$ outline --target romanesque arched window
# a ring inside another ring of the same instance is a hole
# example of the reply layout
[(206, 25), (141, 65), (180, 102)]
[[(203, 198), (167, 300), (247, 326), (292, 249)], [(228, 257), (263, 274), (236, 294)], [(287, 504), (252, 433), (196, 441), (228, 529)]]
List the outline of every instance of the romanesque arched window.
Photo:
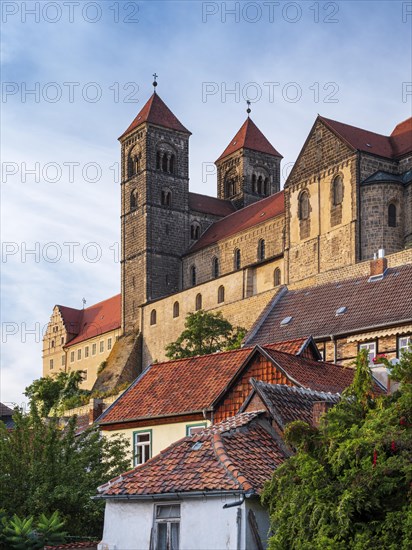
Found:
[(238, 248), (234, 250), (234, 268), (235, 270), (239, 270), (241, 267), (241, 252)]
[(163, 189), (161, 193), (161, 204), (165, 206), (171, 206), (172, 202), (172, 194), (170, 190), (168, 189)]
[(172, 174), (176, 173), (175, 172), (175, 155), (173, 154), (171, 154), (169, 161), (169, 172)]
[(199, 292), (196, 296), (195, 303), (195, 307), (196, 311), (202, 309), (202, 296)]
[(191, 266), (190, 271), (190, 275), (191, 285), (194, 286), (196, 285), (197, 274), (196, 273), (196, 268), (195, 266)]
[(258, 243), (258, 260), (264, 260), (265, 258), (265, 241), (264, 239), (260, 239)]
[(396, 205), (392, 203), (388, 205), (388, 226), (391, 227), (396, 227), (397, 225), (397, 212)]
[(214, 257), (212, 260), (212, 276), (215, 278), (219, 277), (219, 261), (217, 257)]
[(300, 220), (304, 220), (308, 218), (309, 216), (309, 195), (307, 191), (308, 190), (303, 190), (299, 197), (298, 204), (298, 216)]
[(161, 168), (163, 172), (167, 172), (168, 170), (168, 158), (166, 153), (163, 153), (162, 160), (162, 166)]
[(136, 189), (134, 189), (131, 191), (130, 198), (130, 209), (133, 210), (137, 208), (138, 206), (138, 194)]
[(265, 196), (268, 196), (269, 194), (269, 178), (265, 178), (264, 181), (264, 187), (263, 191)]
[(336, 206), (341, 204), (343, 200), (343, 181), (341, 176), (337, 175), (333, 180), (332, 185), (332, 193), (333, 205)]
[(156, 325), (157, 321), (157, 314), (155, 309), (153, 309), (150, 314), (150, 325)]
[(252, 191), (255, 193), (257, 193), (257, 181), (256, 176), (254, 173), (252, 176)]
[(161, 168), (161, 152), (159, 151), (157, 151), (156, 156), (156, 169), (160, 170)]
[(274, 286), (279, 286), (281, 283), (281, 272), (279, 268), (276, 268), (274, 271)]
[(225, 300), (225, 289), (223, 285), (220, 285), (218, 289), (218, 303), (223, 303)]
[(259, 176), (257, 180), (257, 192), (258, 194), (262, 194), (263, 190), (263, 180), (262, 176)]
[(173, 318), (175, 318), (179, 317), (180, 313), (180, 308), (179, 303), (180, 302), (176, 301), (173, 306)]
[(191, 239), (194, 240), (198, 240), (200, 236), (200, 226), (199, 224), (195, 222), (196, 223), (191, 224)]

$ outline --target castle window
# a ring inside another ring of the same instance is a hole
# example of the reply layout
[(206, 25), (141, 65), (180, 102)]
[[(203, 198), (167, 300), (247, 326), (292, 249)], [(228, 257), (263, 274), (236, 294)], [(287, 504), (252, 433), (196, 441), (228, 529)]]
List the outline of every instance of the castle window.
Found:
[(94, 343), (92, 345), (92, 355), (96, 355), (97, 345), (98, 344)]
[(73, 350), (70, 355), (70, 362), (73, 363), (75, 359), (75, 354)]
[(333, 203), (334, 207), (342, 203), (343, 199), (343, 184), (342, 177), (339, 175), (334, 178), (332, 185)]
[(171, 206), (172, 196), (171, 191), (169, 190), (162, 190), (161, 197), (161, 204), (165, 206)]
[(265, 241), (264, 239), (260, 239), (258, 243), (258, 260), (264, 260), (265, 258)]
[(80, 349), (78, 349), (77, 354), (77, 359), (78, 361), (81, 360), (82, 356), (82, 350)]
[(65, 341), (64, 337), (61, 337), (61, 345), (63, 345)]
[(155, 309), (153, 309), (150, 314), (150, 325), (156, 325), (157, 321), (157, 314)]
[(107, 349), (110, 350), (111, 350), (112, 346), (112, 338), (108, 338), (107, 343)]
[(84, 352), (85, 359), (86, 358), (90, 357), (89, 356), (89, 346), (86, 346)]
[(61, 366), (63, 366), (64, 367), (66, 363), (66, 357), (67, 356), (63, 355), (61, 357)]
[(223, 285), (220, 285), (218, 289), (218, 303), (223, 303), (225, 300), (225, 289)]
[(269, 194), (269, 179), (267, 178), (265, 178), (264, 183), (264, 193), (267, 197)]
[(196, 268), (195, 266), (191, 266), (190, 273), (191, 281), (191, 285), (194, 286), (196, 285), (196, 278), (197, 280), (196, 273)]
[(241, 267), (241, 253), (240, 249), (235, 249), (234, 254), (234, 268), (235, 270), (239, 270)]
[(257, 192), (258, 194), (262, 194), (263, 188), (263, 180), (262, 176), (259, 176), (257, 182)]
[(198, 240), (200, 236), (200, 228), (199, 224), (195, 223), (191, 225), (191, 239), (194, 240)]
[(138, 204), (138, 194), (136, 189), (133, 189), (130, 195), (130, 209), (133, 210), (137, 208)]
[(307, 191), (306, 190), (301, 193), (299, 197), (299, 201), (298, 216), (300, 220), (304, 220), (308, 218), (309, 216), (309, 195)]
[(256, 176), (254, 173), (252, 176), (252, 190), (255, 194), (257, 191), (257, 187)]
[(202, 309), (202, 296), (199, 292), (196, 296), (195, 303), (195, 307), (196, 311)]
[(397, 225), (397, 223), (396, 216), (397, 218), (396, 205), (392, 203), (388, 205), (388, 226), (391, 227), (396, 227)]
[(99, 352), (102, 353), (104, 352), (104, 341), (102, 341), (104, 340), (100, 341), (99, 346)]
[(274, 271), (274, 286), (279, 286), (281, 283), (281, 272), (279, 268), (276, 268)]
[(54, 367), (54, 360), (52, 359), (50, 359), (49, 366), (50, 366), (50, 370), (52, 370)]
[(218, 258), (214, 257), (212, 261), (212, 276), (215, 278), (219, 277), (219, 262)]
[(170, 157), (169, 164), (169, 172), (172, 174), (174, 174), (175, 170), (175, 156), (173, 153)]
[(163, 172), (167, 172), (168, 170), (168, 158), (167, 154), (164, 153), (162, 157), (162, 170)]
[(55, 346), (55, 342), (54, 338), (51, 342), (51, 347), (54, 348)]
[(156, 169), (160, 170), (161, 168), (161, 155), (160, 151), (157, 151), (156, 156)]
[(180, 308), (179, 303), (177, 300), (173, 305), (173, 318), (175, 318), (179, 317), (180, 313)]

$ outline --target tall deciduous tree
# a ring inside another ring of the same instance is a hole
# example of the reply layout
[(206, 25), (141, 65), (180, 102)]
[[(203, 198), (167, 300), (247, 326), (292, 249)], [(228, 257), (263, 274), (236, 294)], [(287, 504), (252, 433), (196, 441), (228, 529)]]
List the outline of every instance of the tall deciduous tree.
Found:
[(393, 367), (384, 359), (388, 367), (392, 369), (392, 378), (400, 382), (400, 389), (393, 395), (373, 398), (371, 380), (366, 352), (362, 352), (357, 359), (357, 370), (353, 384), (343, 396), (342, 401), (327, 413), (318, 430), (302, 422), (291, 423), (285, 432), (286, 440), (297, 449), (296, 454), (277, 469), (271, 481), (266, 487), (263, 500), (270, 508), (272, 535), (269, 547), (273, 549), (326, 550), (367, 549), (404, 550), (412, 548), (412, 510), (411, 506), (412, 460), (412, 353), (405, 353), (399, 364)]
[(79, 435), (75, 436), (75, 418), (72, 418), (63, 430), (56, 419), (43, 420), (34, 406), (30, 412), (27, 416), (17, 411), (13, 417), (16, 426), (11, 432), (6, 429), (4, 423), (0, 422), (0, 502), (9, 516), (16, 514), (21, 517), (33, 516), (38, 517), (43, 513), (50, 514), (57, 510), (66, 521), (67, 532), (72, 535), (87, 535), (100, 536), (103, 522), (103, 507), (102, 503), (91, 500), (98, 486), (129, 468), (129, 462), (126, 452), (126, 442), (120, 438), (110, 439), (102, 437), (97, 428), (87, 430)]
[(166, 356), (170, 359), (177, 359), (239, 348), (246, 331), (246, 330), (240, 327), (234, 328), (229, 321), (224, 318), (221, 312), (211, 313), (200, 310), (194, 313), (189, 313), (186, 318), (185, 325), (185, 329), (175, 342), (169, 344), (166, 348)]

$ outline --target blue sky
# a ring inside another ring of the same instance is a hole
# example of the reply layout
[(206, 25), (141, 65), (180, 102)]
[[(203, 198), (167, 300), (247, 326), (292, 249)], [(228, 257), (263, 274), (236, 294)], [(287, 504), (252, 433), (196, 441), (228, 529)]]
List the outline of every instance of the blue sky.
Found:
[(152, 93), (152, 73), (159, 74), (158, 93), (192, 134), (190, 142), (190, 189), (215, 196), (216, 177), (203, 175), (244, 122), (247, 96), (253, 99), (252, 118), (276, 148), (283, 154), (284, 180), (318, 114), (389, 135), (396, 123), (411, 115), (411, 95), (402, 96), (411, 81), (412, 2), (174, 2), (115, 2), (103, 2), (57, 2), (2, 2), (2, 205), (2, 305), (1, 402), (24, 403), (23, 388), (41, 375), (41, 333), (56, 303), (81, 308), (83, 296), (89, 305), (120, 292), (120, 265), (116, 254), (120, 235), (120, 187), (116, 174), (119, 152), (118, 138)]

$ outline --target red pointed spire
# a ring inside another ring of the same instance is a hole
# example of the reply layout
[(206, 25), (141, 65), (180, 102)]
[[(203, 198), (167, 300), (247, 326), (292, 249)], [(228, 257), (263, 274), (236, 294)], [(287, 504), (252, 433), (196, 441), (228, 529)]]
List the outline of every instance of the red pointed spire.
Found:
[(177, 118), (162, 100), (157, 93), (153, 93), (152, 95), (125, 132), (118, 138), (121, 139), (126, 135), (143, 123), (146, 122), (167, 128), (190, 134), (190, 133), (180, 122)]
[(216, 162), (238, 150), (244, 148), (253, 150), (275, 156), (283, 158), (281, 154), (274, 148), (260, 130), (259, 130), (250, 117), (248, 117), (235, 136), (227, 147), (217, 160)]

